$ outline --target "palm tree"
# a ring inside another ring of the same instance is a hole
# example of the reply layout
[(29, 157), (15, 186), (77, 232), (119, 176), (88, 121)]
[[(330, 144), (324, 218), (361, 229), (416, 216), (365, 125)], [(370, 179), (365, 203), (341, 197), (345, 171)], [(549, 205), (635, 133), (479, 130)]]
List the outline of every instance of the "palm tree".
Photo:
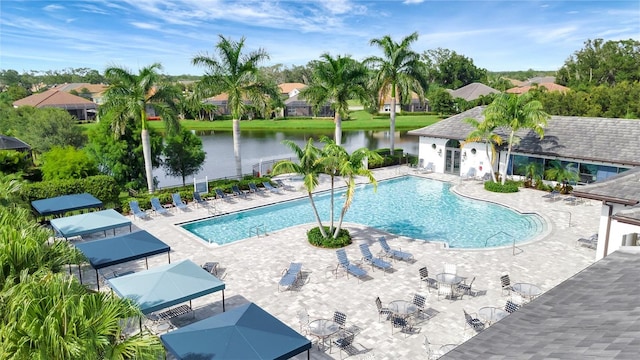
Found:
[[(516, 137), (515, 133), (522, 129), (532, 129), (542, 139), (544, 136), (544, 128), (547, 124), (550, 115), (543, 111), (543, 106), (541, 102), (536, 100), (531, 100), (531, 94), (527, 93), (521, 95), (509, 94), (501, 94), (484, 110), (485, 120), (498, 126), (506, 126), (510, 131), (508, 140), (507, 162), (509, 161), (513, 145), (520, 139)], [(502, 185), (506, 180), (507, 164), (504, 165), (502, 176)]]
[(137, 359), (157, 359), (162, 353), (162, 347), (157, 337), (147, 332), (130, 337), (123, 336), (121, 321), (142, 315), (139, 309), (128, 300), (116, 298), (113, 294), (104, 292), (90, 292), (74, 278), (66, 274), (54, 274), (44, 270), (31, 275), (23, 275), (19, 284), (12, 287), (6, 292), (4, 300), (3, 327), (0, 331), (0, 346), (15, 359), (107, 359), (114, 360)]
[(354, 98), (362, 98), (366, 95), (365, 86), (367, 71), (365, 67), (360, 63), (348, 56), (344, 57), (338, 55), (335, 59), (327, 53), (321, 55), (321, 61), (314, 63), (313, 75), (309, 86), (300, 91), (300, 97), (310, 102), (317, 109), (330, 101), (331, 107), (335, 112), (334, 118), (335, 124), (335, 134), (334, 139), (337, 145), (341, 145), (341, 140), (342, 128), (341, 123), (343, 118), (347, 116), (348, 110), (348, 105), (347, 101)]
[(205, 55), (196, 56), (192, 60), (192, 64), (206, 67), (207, 71), (199, 84), (201, 91), (209, 96), (226, 93), (228, 97), (228, 105), (230, 109), (233, 121), (233, 135), (234, 153), (236, 165), (236, 173), (238, 178), (242, 178), (242, 167), (240, 151), (240, 119), (245, 113), (247, 105), (244, 101), (250, 101), (253, 107), (260, 108), (266, 108), (270, 98), (280, 97), (277, 87), (272, 84), (260, 81), (258, 63), (269, 59), (269, 55), (262, 48), (244, 55), (242, 52), (245, 42), (244, 36), (238, 41), (234, 41), (219, 34), (219, 41), (216, 46), (218, 58)]
[(487, 159), (489, 159), (490, 170), (493, 182), (496, 182), (495, 169), (494, 165), (497, 158), (496, 145), (500, 146), (503, 142), (502, 137), (495, 132), (496, 128), (495, 124), (489, 121), (485, 120), (481, 122), (473, 118), (467, 118), (463, 120), (475, 128), (472, 132), (468, 134), (465, 143), (470, 142), (478, 142), (483, 141), (485, 144), (485, 148)]
[(163, 82), (158, 71), (162, 69), (161, 64), (155, 63), (139, 70), (138, 75), (134, 74), (123, 68), (117, 67), (110, 67), (105, 70), (105, 77), (110, 84), (105, 93), (105, 102), (100, 109), (102, 113), (110, 119), (112, 128), (115, 133), (120, 135), (124, 134), (127, 122), (138, 120), (141, 124), (141, 135), (146, 179), (149, 193), (153, 193), (154, 187), (152, 168), (152, 159), (150, 137), (147, 122), (149, 109), (153, 109), (156, 115), (160, 116), (164, 122), (169, 135), (176, 133), (179, 127), (175, 109), (179, 95), (177, 88)]
[(579, 181), (579, 171), (575, 163), (568, 163), (565, 167), (562, 162), (557, 160), (550, 161), (550, 167), (544, 171), (545, 178), (549, 180), (553, 180), (558, 182), (561, 186), (560, 191), (562, 193), (567, 193), (567, 181)]
[(410, 49), (410, 45), (414, 42), (418, 40), (418, 33), (415, 32), (403, 38), (399, 43), (394, 42), (392, 38), (388, 35), (378, 39), (372, 39), (369, 45), (377, 45), (383, 52), (385, 57), (370, 57), (365, 60), (365, 64), (371, 64), (377, 73), (378, 81), (381, 85), (380, 92), (380, 96), (384, 98), (390, 93), (391, 98), (390, 129), (390, 150), (392, 155), (394, 152), (394, 143), (396, 108), (396, 97), (400, 96), (401, 103), (410, 101), (411, 97), (411, 92), (415, 92), (422, 102), (425, 93), (428, 88), (427, 69), (426, 65), (420, 60), (420, 55)]
[[(321, 164), (329, 165), (328, 169), (335, 170), (332, 174), (331, 191), (331, 223), (332, 237), (337, 238), (340, 232), (344, 217), (352, 204), (356, 188), (355, 180), (357, 176), (364, 176), (372, 183), (375, 189), (377, 189), (377, 181), (373, 176), (373, 172), (369, 170), (366, 164), (369, 160), (373, 162), (382, 161), (382, 157), (377, 153), (365, 148), (361, 148), (356, 150), (349, 155), (344, 148), (329, 140), (325, 140), (326, 145), (323, 150), (323, 157), (317, 161)], [(342, 176), (345, 181), (346, 188), (345, 199), (340, 215), (339, 221), (337, 226), (333, 229), (333, 202), (334, 194), (333, 190), (334, 184), (333, 177), (336, 175)]]
[(288, 140), (283, 140), (282, 143), (288, 146), (297, 156), (299, 162), (294, 162), (290, 160), (284, 160), (275, 164), (272, 170), (272, 175), (276, 175), (286, 173), (294, 173), (303, 176), (303, 183), (309, 199), (321, 233), (323, 237), (327, 237), (315, 204), (312, 194), (319, 183), (319, 176), (324, 170), (321, 164), (317, 163), (320, 156), (320, 150), (314, 144), (314, 139), (310, 137), (304, 148), (300, 148), (295, 142)]

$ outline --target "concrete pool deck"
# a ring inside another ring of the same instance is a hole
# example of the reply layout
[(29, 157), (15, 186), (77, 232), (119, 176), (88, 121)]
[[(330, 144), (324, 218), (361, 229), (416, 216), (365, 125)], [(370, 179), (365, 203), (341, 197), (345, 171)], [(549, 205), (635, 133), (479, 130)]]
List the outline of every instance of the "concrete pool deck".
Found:
[[(396, 236), (357, 224), (345, 224), (354, 238), (354, 243), (345, 249), (351, 260), (359, 260), (361, 256), (357, 244), (363, 241), (369, 243), (375, 255), (381, 250), (375, 238), (385, 234), (391, 247), (412, 253), (416, 259), (414, 263), (394, 262), (394, 271), (387, 273), (367, 267), (368, 277), (363, 281), (342, 275), (335, 278), (330, 270), (337, 265), (335, 250), (314, 248), (307, 243), (305, 232), (316, 223), (298, 226), (222, 246), (208, 244), (179, 228), (176, 224), (210, 216), (206, 209), (192, 206), (185, 213), (173, 208), (170, 216), (154, 216), (149, 220), (133, 220), (134, 229), (144, 229), (170, 245), (172, 262), (189, 259), (199, 264), (209, 261), (220, 262), (219, 276), (226, 282), (225, 299), (227, 310), (251, 301), (299, 331), (298, 312), (305, 309), (312, 319), (332, 317), (335, 309), (347, 314), (347, 326), (358, 329), (354, 344), (360, 353), (349, 358), (357, 359), (375, 355), (375, 359), (426, 358), (425, 335), (430, 339), (432, 351), (436, 352), (441, 345), (461, 343), (473, 335), (473, 330), (466, 328), (462, 309), (474, 314), (483, 306), (503, 307), (508, 297), (501, 295), (500, 274), (508, 271), (512, 283), (525, 282), (536, 284), (545, 292), (594, 262), (596, 251), (576, 246), (576, 239), (597, 233), (600, 211), (599, 202), (571, 205), (566, 201), (549, 202), (539, 190), (523, 189), (514, 194), (487, 193), (479, 181), (461, 181), (459, 177), (433, 173), (416, 175), (452, 183), (454, 191), (464, 196), (500, 203), (522, 212), (537, 212), (548, 221), (548, 231), (544, 238), (517, 245), (516, 251), (511, 247), (468, 250), (446, 249), (440, 244)], [(435, 315), (431, 319), (417, 323), (417, 330), (408, 336), (396, 330), (393, 335), (390, 321), (379, 321), (374, 299), (379, 296), (385, 306), (394, 299), (410, 300), (415, 292), (427, 296), (427, 305)], [(434, 289), (429, 290), (419, 282), (418, 269), (427, 265), (431, 277), (440, 272), (445, 263), (457, 264), (458, 274), (471, 278), (476, 277), (473, 287), (481, 295), (453, 301), (438, 298)], [(282, 194), (269, 193), (225, 201), (216, 200), (216, 207), (222, 212), (230, 212), (306, 196), (306, 192), (286, 191)], [(277, 285), (283, 270), (292, 261), (302, 262), (306, 283), (297, 289), (281, 292)], [(197, 320), (222, 312), (221, 294), (211, 294), (193, 301)], [(375, 178), (380, 180), (413, 173), (413, 169), (401, 166), (375, 170)], [(314, 343), (311, 353), (311, 359), (330, 359), (341, 358), (338, 349), (319, 351), (313, 336), (307, 335)], [(112, 267), (104, 270), (142, 271), (145, 267), (143, 260)], [(167, 256), (160, 255), (149, 258), (149, 267), (166, 264)], [(191, 316), (173, 319), (174, 326), (181, 327), (193, 321)], [(84, 266), (83, 278), (91, 281), (93, 270)], [(323, 180), (318, 190), (328, 189), (328, 183)], [(306, 359), (307, 354), (300, 354), (294, 359)]]

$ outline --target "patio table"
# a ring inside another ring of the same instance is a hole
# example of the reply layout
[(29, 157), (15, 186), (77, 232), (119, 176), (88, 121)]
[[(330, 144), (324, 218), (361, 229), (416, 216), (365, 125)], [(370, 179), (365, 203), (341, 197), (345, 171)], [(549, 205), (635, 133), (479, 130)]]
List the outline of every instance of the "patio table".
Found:
[(462, 282), (465, 278), (457, 275), (455, 274), (445, 273), (441, 273), (436, 275), (436, 281), (439, 283), (444, 283), (450, 285), (456, 285)]
[(484, 320), (490, 325), (506, 317), (509, 313), (504, 310), (500, 308), (494, 307), (481, 307), (478, 312), (478, 316)]
[(389, 303), (388, 308), (396, 315), (400, 316), (404, 318), (410, 316), (418, 311), (418, 307), (411, 302), (404, 300), (396, 300)]
[(517, 283), (512, 286), (512, 290), (521, 295), (525, 299), (529, 301), (541, 294), (541, 289), (536, 285), (528, 283)]
[(332, 320), (326, 319), (318, 319), (310, 322), (308, 326), (309, 326), (309, 332), (318, 338), (318, 349), (320, 349), (320, 339), (324, 348), (325, 344), (325, 339), (333, 335), (339, 331), (341, 326)]

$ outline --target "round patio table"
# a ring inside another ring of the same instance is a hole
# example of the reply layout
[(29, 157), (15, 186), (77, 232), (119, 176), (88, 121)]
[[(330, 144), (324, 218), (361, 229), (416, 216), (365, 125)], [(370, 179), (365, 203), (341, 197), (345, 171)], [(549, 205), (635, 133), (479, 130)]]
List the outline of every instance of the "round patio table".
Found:
[(396, 300), (389, 303), (388, 308), (395, 314), (402, 317), (407, 317), (413, 314), (418, 311), (418, 307), (411, 302), (404, 300)]
[[(331, 320), (327, 319), (317, 319), (309, 323), (309, 332), (320, 340), (322, 340), (323, 348), (325, 345), (325, 339), (336, 333), (340, 330), (339, 324)], [(320, 344), (318, 340), (318, 348), (320, 349)]]
[(478, 312), (478, 316), (485, 320), (489, 325), (498, 321), (510, 314), (504, 310), (500, 308), (494, 307), (481, 307)]
[(456, 285), (460, 283), (465, 279), (455, 274), (445, 273), (441, 273), (436, 275), (436, 281), (440, 283), (443, 283), (451, 285)]
[(542, 291), (538, 286), (533, 284), (527, 283), (517, 283), (512, 286), (512, 290), (521, 295), (524, 299), (530, 300), (540, 295)]

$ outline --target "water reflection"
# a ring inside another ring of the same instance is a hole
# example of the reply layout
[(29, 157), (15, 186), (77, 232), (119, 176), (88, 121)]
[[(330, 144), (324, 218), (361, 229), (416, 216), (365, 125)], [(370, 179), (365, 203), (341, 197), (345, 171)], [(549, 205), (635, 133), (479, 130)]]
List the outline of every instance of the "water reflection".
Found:
[[(302, 147), (312, 137), (317, 140), (322, 134), (332, 138), (333, 131), (322, 132), (290, 131), (285, 132), (277, 131), (241, 131), (241, 149), (243, 173), (251, 173), (254, 165), (262, 161), (293, 157), (294, 155), (287, 146), (282, 144), (282, 140), (290, 140)], [(204, 150), (207, 154), (203, 170), (195, 176), (199, 179), (206, 177), (211, 179), (235, 176), (235, 164), (233, 152), (233, 140), (231, 131), (202, 131), (197, 133), (202, 140)], [(389, 148), (389, 131), (349, 131), (343, 133), (342, 140), (344, 147), (350, 152), (363, 147), (370, 149)], [(410, 136), (403, 132), (396, 132), (395, 137), (395, 149), (403, 149), (405, 153), (418, 154), (418, 137)], [(154, 175), (158, 178), (160, 187), (166, 187), (181, 184), (181, 178), (167, 176), (162, 168), (154, 169)], [(187, 181), (193, 181), (193, 177), (189, 177)]]

